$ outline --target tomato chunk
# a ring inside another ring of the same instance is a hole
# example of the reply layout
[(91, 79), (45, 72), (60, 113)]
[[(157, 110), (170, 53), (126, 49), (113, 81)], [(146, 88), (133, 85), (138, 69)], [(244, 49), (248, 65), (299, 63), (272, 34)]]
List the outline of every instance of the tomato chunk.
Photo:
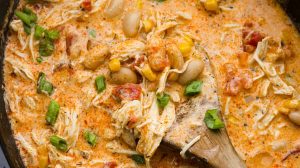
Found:
[(127, 84), (121, 85), (116, 87), (113, 92), (113, 95), (122, 100), (139, 100), (141, 95), (142, 90), (140, 86), (141, 85), (128, 83)]
[(246, 45), (257, 46), (258, 42), (262, 41), (262, 40), (264, 37), (265, 36), (261, 33), (257, 31), (253, 31), (246, 29), (244, 29), (243, 32), (243, 44)]
[(84, 0), (81, 4), (81, 6), (84, 10), (91, 11), (92, 9), (92, 5), (91, 0)]

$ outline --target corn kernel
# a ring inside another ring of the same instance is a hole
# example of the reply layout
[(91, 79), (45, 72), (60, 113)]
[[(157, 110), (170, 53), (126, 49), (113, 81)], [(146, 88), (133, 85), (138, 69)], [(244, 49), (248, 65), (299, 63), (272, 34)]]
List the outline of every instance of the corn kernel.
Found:
[(188, 52), (189, 54), (192, 48), (192, 44), (191, 46), (188, 42), (184, 41), (186, 42), (179, 43), (178, 47), (181, 52), (183, 55), (183, 56), (187, 56)]
[(155, 81), (157, 77), (155, 73), (153, 72), (148, 64), (147, 64), (143, 67), (142, 71), (143, 75), (150, 81)]
[(138, 9), (142, 9), (143, 7), (143, 0), (137, 0), (137, 7)]
[(189, 36), (185, 35), (183, 37), (184, 41), (185, 41), (192, 46), (194, 45), (194, 42), (193, 41)]
[(48, 166), (48, 151), (46, 146), (40, 146), (38, 149), (38, 155), (39, 153), (38, 158), (38, 164), (39, 168), (47, 168)]
[(146, 33), (150, 32), (154, 26), (154, 24), (151, 20), (147, 19), (149, 20), (144, 20), (143, 23), (144, 29)]
[(112, 59), (109, 63), (109, 68), (112, 72), (116, 72), (120, 70), (121, 67), (119, 59)]
[(207, 0), (204, 2), (204, 6), (206, 10), (210, 11), (214, 11), (214, 12), (218, 11), (218, 5), (217, 0)]
[(47, 168), (48, 166), (48, 157), (46, 156), (38, 156), (38, 162), (39, 168)]
[(298, 100), (286, 100), (284, 103), (284, 107), (291, 109), (295, 109), (300, 107), (300, 101)]

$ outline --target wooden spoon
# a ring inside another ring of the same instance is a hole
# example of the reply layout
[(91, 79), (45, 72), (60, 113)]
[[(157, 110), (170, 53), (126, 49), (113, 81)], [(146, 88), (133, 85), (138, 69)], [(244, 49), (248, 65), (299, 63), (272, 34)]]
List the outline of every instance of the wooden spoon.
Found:
[(206, 112), (209, 109), (216, 109), (220, 110), (220, 105), (218, 99), (216, 82), (210, 62), (206, 53), (201, 56), (205, 63), (205, 67), (203, 72), (200, 78), (203, 82), (202, 92), (200, 95), (193, 97), (182, 103), (179, 106), (176, 110), (176, 120), (171, 127), (162, 141), (177, 148), (181, 149), (187, 144), (197, 137), (200, 138), (187, 152), (187, 154), (190, 153), (195, 156), (205, 160), (214, 167), (229, 168), (242, 168), (246, 167), (243, 161), (239, 157), (233, 148), (226, 132), (226, 128), (223, 128), (218, 131), (212, 131), (207, 128), (203, 120)]

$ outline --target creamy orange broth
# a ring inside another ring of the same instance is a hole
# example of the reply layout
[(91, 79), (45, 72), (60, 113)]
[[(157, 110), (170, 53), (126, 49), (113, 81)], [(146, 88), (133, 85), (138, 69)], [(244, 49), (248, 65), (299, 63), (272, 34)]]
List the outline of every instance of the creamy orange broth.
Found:
[[(108, 59), (97, 70), (86, 70), (79, 60), (73, 61), (69, 54), (64, 55), (66, 51), (64, 31), (72, 27), (71, 31), (80, 31), (80, 40), (87, 39), (91, 41), (88, 45), (95, 45), (99, 43), (106, 43), (110, 48), (126, 39), (122, 29), (122, 19), (127, 12), (133, 9), (138, 9), (142, 11), (142, 20), (148, 17), (154, 16), (155, 12), (161, 12), (162, 18), (175, 18), (178, 11), (186, 12), (192, 15), (192, 20), (179, 18), (175, 20), (183, 24), (176, 25), (176, 29), (186, 32), (207, 51), (213, 66), (218, 86), (218, 92), (227, 131), (234, 147), (248, 167), (299, 167), (300, 161), (297, 155), (290, 155), (286, 160), (282, 161), (288, 152), (296, 149), (300, 139), (299, 128), (289, 120), (287, 116), (279, 112), (268, 126), (263, 129), (254, 129), (255, 112), (245, 110), (252, 104), (245, 102), (244, 97), (250, 95), (264, 104), (268, 101), (276, 110), (282, 105), (282, 101), (292, 97), (276, 95), (270, 86), (266, 97), (259, 98), (257, 92), (261, 79), (255, 81), (250, 89), (244, 89), (235, 96), (230, 96), (223, 91), (227, 81), (224, 63), (232, 63), (239, 69), (249, 69), (254, 66), (241, 67), (237, 54), (243, 52), (242, 41), (242, 29), (245, 22), (250, 22), (254, 24), (253, 29), (271, 37), (276, 41), (281, 41), (283, 31), (288, 32), (292, 56), (284, 60), (286, 70), (280, 77), (299, 92), (300, 69), (296, 66), (300, 64), (299, 54), (300, 39), (298, 34), (290, 21), (276, 3), (270, 0), (257, 0), (219, 1), (219, 7), (233, 7), (228, 10), (222, 10), (216, 13), (206, 11), (200, 2), (193, 0), (168, 0), (158, 3), (149, 0), (125, 0), (124, 10), (119, 16), (109, 19), (103, 16), (104, 4), (99, 11), (72, 19), (60, 25), (52, 27), (56, 22), (51, 16), (45, 21), (39, 20), (38, 25), (61, 30), (60, 38), (55, 41), (55, 52), (40, 64), (35, 61), (28, 46), (22, 53), (26, 54), (25, 58), (18, 57), (14, 51), (21, 51), (21, 45), (17, 38), (17, 33), (12, 31), (9, 37), (6, 50), (6, 59), (19, 61), (28, 66), (33, 75), (33, 80), (21, 76), (17, 73), (13, 73), (12, 65), (6, 61), (4, 66), (6, 95), (11, 111), (9, 115), (17, 142), (25, 164), (29, 167), (38, 167), (38, 158), (44, 155), (42, 148), (46, 148), (46, 153), (56, 149), (49, 144), (49, 136), (56, 134), (59, 128), (46, 125), (45, 117), (50, 100), (54, 98), (60, 105), (60, 116), (64, 108), (72, 114), (77, 110), (78, 115), (79, 135), (76, 144), (66, 153), (56, 151), (63, 157), (68, 157), (63, 163), (58, 160), (49, 160), (49, 166), (54, 167), (59, 165), (63, 167), (102, 167), (113, 161), (119, 167), (141, 167), (145, 165), (137, 165), (128, 155), (113, 153), (106, 147), (107, 143), (120, 138), (109, 137), (105, 135), (116, 131), (113, 125), (114, 121), (107, 109), (116, 110), (121, 108), (121, 104), (110, 98), (102, 104), (103, 108), (98, 108), (92, 105), (92, 101), (97, 94), (94, 84), (96, 76), (103, 74), (108, 76), (109, 72), (107, 67)], [(151, 159), (151, 166), (156, 167), (199, 167), (198, 164), (180, 158), (179, 153), (165, 149), (158, 149)], [(37, 93), (37, 80), (39, 72), (45, 72), (47, 79), (56, 87), (52, 96)], [(41, 18), (45, 18), (49, 12), (62, 2), (37, 5), (27, 5)], [(87, 129), (92, 130), (98, 137), (97, 146), (91, 147), (85, 140), (82, 132)], [(21, 144), (19, 134), (23, 137), (37, 153), (36, 158)], [(139, 35), (130, 38), (144, 41), (147, 34), (141, 29)], [(285, 144), (277, 150), (272, 149), (272, 143), (281, 141)], [(124, 142), (118, 141), (120, 146), (127, 150), (133, 150)], [(288, 73), (295, 83), (288, 83), (285, 77)], [(89, 30), (95, 30), (97, 37), (90, 37)], [(34, 44), (35, 57), (38, 57), (38, 45)], [(231, 97), (227, 103), (229, 111), (225, 110), (227, 98)], [(35, 101), (32, 107), (28, 105), (31, 100)], [(20, 9), (25, 5), (24, 1), (20, 2)], [(107, 87), (116, 86), (108, 82)], [(157, 81), (151, 85), (158, 85)], [(36, 142), (35, 138), (38, 138), (40, 142)], [(180, 85), (178, 90), (183, 90)], [(70, 60), (74, 62), (66, 64)], [(170, 34), (174, 35), (170, 29)]]

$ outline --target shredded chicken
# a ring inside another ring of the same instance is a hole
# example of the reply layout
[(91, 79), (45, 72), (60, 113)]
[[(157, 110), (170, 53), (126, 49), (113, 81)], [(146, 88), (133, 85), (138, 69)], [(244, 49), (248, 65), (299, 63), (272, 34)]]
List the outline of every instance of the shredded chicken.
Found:
[(33, 144), (31, 144), (26, 140), (22, 134), (18, 133), (15, 137), (17, 141), (19, 141), (22, 147), (31, 155), (32, 159), (36, 161), (37, 160), (35, 160), (37, 156), (37, 152), (36, 148), (31, 145)]
[(35, 81), (35, 78), (32, 72), (31, 71), (30, 65), (27, 64), (17, 59), (14, 59), (10, 57), (6, 57), (5, 60), (6, 61), (11, 64), (14, 71), (14, 73), (15, 73), (26, 79), (31, 79), (29, 80)]
[(294, 93), (294, 89), (292, 86), (288, 86), (279, 76), (276, 71), (274, 67), (271, 63), (263, 62), (260, 58), (260, 57), (264, 57), (264, 55), (266, 55), (268, 48), (268, 40), (271, 38), (267, 37), (266, 38), (261, 41), (263, 42), (259, 42), (256, 49), (254, 54), (253, 57), (260, 66), (265, 73), (272, 84), (273, 85), (274, 93), (276, 94), (291, 95)]
[[(148, 124), (141, 129), (141, 134), (140, 139), (137, 146), (137, 151), (145, 155), (146, 163), (149, 167), (150, 162), (149, 162), (151, 157), (154, 153), (159, 145), (163, 137), (174, 121), (175, 119), (175, 105), (171, 102), (169, 102), (162, 112), (162, 114), (159, 114), (159, 108), (157, 104), (157, 102), (158, 101), (153, 101), (151, 107), (143, 117), (146, 119), (148, 119), (152, 120), (152, 122)], [(154, 100), (157, 98), (155, 97), (154, 96)]]
[(133, 58), (138, 59), (143, 53), (145, 49), (145, 45), (143, 42), (136, 40), (129, 40), (119, 43), (117, 43), (112, 49), (112, 58), (118, 58), (125, 61), (126, 60), (130, 58)]
[(80, 130), (79, 120), (79, 116), (81, 108), (81, 104), (80, 102), (76, 102), (76, 104), (74, 108), (62, 107), (55, 125), (54, 126), (57, 131), (58, 135), (65, 138), (67, 141), (69, 145), (69, 147), (73, 147), (75, 146), (78, 139), (79, 134)]

